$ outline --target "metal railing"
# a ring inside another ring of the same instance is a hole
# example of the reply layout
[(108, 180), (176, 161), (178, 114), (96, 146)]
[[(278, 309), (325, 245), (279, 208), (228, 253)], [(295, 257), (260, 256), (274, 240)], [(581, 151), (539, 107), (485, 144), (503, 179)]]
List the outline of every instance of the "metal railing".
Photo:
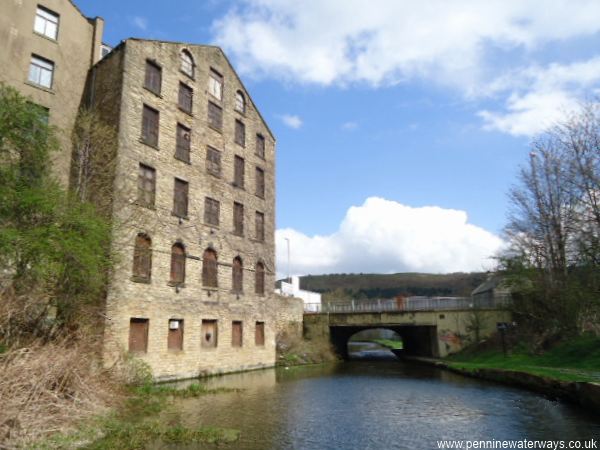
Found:
[(476, 300), (470, 297), (409, 297), (402, 300), (392, 299), (364, 300), (354, 300), (330, 302), (325, 304), (311, 303), (304, 304), (304, 312), (317, 314), (322, 313), (369, 313), (415, 311), (442, 311), (457, 310), (480, 309), (502, 309), (507, 307), (510, 300), (508, 296), (495, 296), (497, 297)]

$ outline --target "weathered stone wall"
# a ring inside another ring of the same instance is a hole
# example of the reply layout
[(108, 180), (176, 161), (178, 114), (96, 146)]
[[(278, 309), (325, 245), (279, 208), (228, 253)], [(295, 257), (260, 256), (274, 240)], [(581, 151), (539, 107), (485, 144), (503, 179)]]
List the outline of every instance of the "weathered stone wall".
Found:
[[(0, 4), (0, 81), (14, 87), (37, 104), (49, 109), (49, 123), (58, 128), (61, 150), (53, 155), (53, 170), (61, 183), (66, 187), (69, 179), (71, 156), (71, 132), (81, 102), (88, 72), (91, 66), (100, 59), (100, 47), (104, 23), (102, 19), (88, 20), (70, 0), (44, 0), (43, 6), (59, 14), (58, 38), (54, 40), (35, 32), (33, 28), (38, 2), (31, 0), (2, 0)], [(51, 89), (36, 85), (27, 80), (32, 53), (54, 62), (54, 73)]]
[(298, 298), (275, 295), (274, 312), (274, 321), (276, 334), (284, 333), (295, 338), (302, 338), (303, 332), (303, 326), (304, 304), (303, 300)]
[[(219, 48), (152, 41), (129, 40), (116, 51), (123, 53), (123, 74), (119, 124), (119, 145), (115, 192), (113, 249), (118, 261), (107, 297), (105, 343), (105, 364), (110, 365), (128, 346), (130, 318), (149, 318), (148, 352), (137, 355), (149, 364), (157, 379), (180, 378), (270, 366), (274, 365), (276, 324), (273, 313), (277, 301), (271, 289), (274, 284), (274, 204), (275, 190), (274, 167), (275, 156), (274, 139), (243, 86)], [(207, 126), (208, 76), (211, 66), (224, 76), (222, 133)], [(133, 248), (136, 234), (145, 232), (152, 240), (152, 275), (149, 284), (132, 281)], [(140, 162), (156, 169), (156, 201), (154, 209), (136, 204), (138, 169)], [(157, 148), (141, 143), (142, 108), (144, 103), (160, 112), (159, 142)], [(186, 284), (179, 286), (170, 285), (171, 245), (180, 241), (186, 249)], [(203, 251), (209, 247), (218, 254), (218, 288), (203, 287), (201, 277)], [(189, 182), (189, 210), (187, 218), (180, 219), (172, 214), (175, 176)], [(175, 159), (177, 122), (191, 129), (191, 164)], [(144, 75), (147, 58), (162, 66), (162, 88), (159, 96), (144, 88)], [(169, 319), (184, 319), (184, 351), (170, 351), (166, 348)], [(218, 344), (216, 348), (201, 348), (201, 319), (218, 320)], [(207, 144), (222, 152), (222, 174), (219, 178), (207, 173), (205, 160)], [(204, 224), (204, 196), (219, 200), (221, 206), (219, 227)], [(192, 115), (179, 110), (177, 103), (180, 81), (194, 89), (194, 102)], [(232, 261), (237, 255), (243, 260), (243, 293), (232, 292)], [(233, 201), (245, 204), (244, 237), (233, 234)], [(245, 189), (232, 186), (235, 154), (245, 158)], [(191, 78), (180, 71), (180, 53), (185, 48), (192, 54), (196, 64), (195, 77)], [(261, 260), (266, 268), (265, 295), (255, 295), (255, 266)], [(231, 321), (243, 321), (243, 347), (231, 347)], [(254, 239), (254, 220), (255, 210), (265, 214), (265, 242)], [(265, 199), (255, 196), (255, 166), (265, 170)], [(246, 147), (234, 143), (234, 125), (236, 117), (246, 125)], [(234, 110), (235, 92), (240, 89), (248, 100), (245, 115)], [(265, 322), (265, 346), (255, 346), (255, 325), (256, 321)], [(255, 155), (255, 133), (261, 133), (266, 139), (265, 159)]]

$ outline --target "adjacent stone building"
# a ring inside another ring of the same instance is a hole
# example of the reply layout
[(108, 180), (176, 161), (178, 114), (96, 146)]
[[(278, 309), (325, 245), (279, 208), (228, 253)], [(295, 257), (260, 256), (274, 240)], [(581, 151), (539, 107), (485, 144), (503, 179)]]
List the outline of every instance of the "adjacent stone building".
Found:
[(62, 131), (59, 135), (62, 151), (54, 155), (55, 160), (53, 165), (56, 175), (63, 185), (68, 185), (71, 157), (70, 134), (81, 103), (89, 70), (102, 57), (102, 38), (104, 22), (101, 18), (87, 18), (70, 0), (45, 0), (39, 3), (32, 0), (1, 0), (0, 8), (0, 81), (14, 87), (48, 112), (49, 123)]
[(275, 139), (225, 55), (219, 47), (137, 39), (126, 39), (106, 55), (102, 43), (103, 20), (85, 18), (73, 3), (67, 0), (3, 0), (0, 4), (0, 79), (30, 97), (34, 103), (48, 110), (50, 123), (62, 130), (62, 149), (53, 167), (66, 186), (72, 166), (70, 135), (80, 106), (92, 107), (106, 123), (116, 128), (119, 141), (111, 154), (105, 154), (111, 199), (114, 230), (111, 244), (116, 263), (109, 285), (105, 314), (104, 364), (109, 366), (129, 352), (147, 363), (158, 380), (179, 378), (272, 366), (275, 362), (275, 337), (280, 315), (288, 322), (301, 320), (301, 311), (291, 318), (281, 313), (274, 292)]
[(274, 175), (275, 141), (269, 129), (222, 51), (216, 47), (169, 42), (127, 39), (95, 66), (90, 93), (95, 108), (117, 127), (119, 145), (116, 164), (114, 210), (115, 234), (113, 244), (118, 262), (108, 294), (105, 359), (108, 365), (126, 349), (134, 353), (150, 365), (157, 379), (177, 378), (271, 366), (275, 359), (274, 298)]

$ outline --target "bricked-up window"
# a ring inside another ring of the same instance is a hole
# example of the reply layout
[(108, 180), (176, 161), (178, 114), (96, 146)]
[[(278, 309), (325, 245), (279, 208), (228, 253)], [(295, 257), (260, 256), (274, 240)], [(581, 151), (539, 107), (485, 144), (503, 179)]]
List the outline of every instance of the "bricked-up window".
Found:
[(243, 236), (244, 232), (244, 206), (240, 203), (234, 202), (233, 221), (233, 233), (239, 236)]
[(148, 340), (149, 320), (144, 318), (130, 318), (129, 339), (129, 352), (136, 353), (147, 353)]
[(256, 145), (255, 154), (264, 159), (265, 157), (265, 139), (263, 135), (257, 133), (256, 138)]
[(235, 187), (244, 188), (244, 181), (245, 163), (244, 158), (236, 155), (234, 159), (234, 178), (233, 183)]
[(170, 282), (174, 284), (183, 284), (185, 281), (185, 271), (186, 259), (185, 250), (184, 246), (180, 243), (176, 243), (172, 246), (171, 253), (171, 261), (170, 278)]
[(255, 345), (258, 346), (264, 346), (265, 344), (265, 323), (263, 322), (259, 322), (257, 321), (255, 325)]
[(213, 348), (217, 347), (218, 337), (218, 333), (217, 320), (209, 320), (203, 319), (201, 329), (201, 346), (205, 348)]
[(156, 172), (154, 168), (145, 165), (140, 163), (139, 165), (138, 180), (138, 203), (147, 207), (154, 207), (155, 201)]
[(255, 269), (255, 293), (262, 295), (264, 294), (265, 278), (265, 270), (263, 262), (257, 262)]
[(142, 136), (141, 138), (143, 142), (149, 145), (156, 147), (158, 146), (159, 126), (159, 112), (156, 110), (146, 105), (143, 105), (142, 124)]
[(202, 276), (202, 280), (203, 286), (208, 287), (218, 287), (218, 276), (217, 253), (212, 249), (206, 249), (203, 255)]
[(242, 347), (243, 341), (243, 326), (241, 321), (233, 321), (232, 324), (232, 346), (235, 347)]
[(36, 55), (32, 55), (31, 58), (28, 77), (29, 81), (40, 86), (52, 89), (54, 68), (54, 62)]
[(170, 319), (168, 322), (168, 350), (179, 351), (183, 350), (183, 341), (184, 323), (183, 319)]
[(209, 75), (209, 83), (208, 90), (210, 94), (218, 100), (222, 100), (223, 84), (223, 76), (212, 68), (211, 67)]
[(188, 213), (188, 198), (189, 184), (185, 181), (175, 178), (174, 189), (174, 195), (173, 214), (179, 217), (187, 217)]
[(194, 70), (195, 66), (193, 58), (188, 50), (183, 49), (181, 53), (180, 58), (181, 61), (180, 70), (184, 73), (190, 77), (194, 78)]
[(178, 101), (178, 106), (184, 111), (191, 114), (193, 107), (193, 89), (185, 84), (180, 82), (179, 86)]
[(255, 194), (260, 197), (263, 198), (265, 197), (265, 175), (264, 170), (258, 167), (256, 167), (255, 174)]
[(243, 146), (245, 146), (245, 126), (243, 122), (239, 120), (235, 120), (235, 141), (238, 145)]
[(220, 206), (220, 202), (214, 199), (205, 196), (204, 215), (204, 222), (209, 225), (219, 226)]
[(262, 212), (256, 211), (255, 214), (255, 239), (261, 242), (265, 240), (264, 216)]
[(134, 281), (150, 281), (151, 277), (152, 256), (151, 239), (145, 234), (141, 233), (136, 236), (133, 259), (133, 277)]
[(233, 261), (232, 266), (232, 291), (235, 293), (241, 293), (243, 290), (243, 266), (242, 261), (240, 257), (236, 257)]
[(38, 5), (34, 24), (34, 31), (47, 37), (51, 39), (56, 40), (58, 31), (59, 19), (59, 15), (52, 11)]
[(235, 109), (243, 114), (245, 113), (246, 107), (246, 103), (244, 94), (240, 91), (239, 90), (236, 92), (235, 103)]
[(162, 70), (160, 66), (153, 61), (147, 60), (145, 70), (145, 80), (144, 87), (154, 93), (158, 95), (161, 93)]
[(221, 131), (223, 126), (223, 119), (222, 108), (214, 103), (209, 101), (208, 104), (208, 122), (209, 126), (217, 130)]
[(176, 147), (176, 151), (175, 156), (176, 158), (185, 162), (190, 162), (191, 135), (191, 130), (188, 128), (180, 124), (177, 124)]
[(206, 166), (207, 172), (215, 176), (220, 177), (221, 175), (221, 152), (211, 147), (207, 147)]

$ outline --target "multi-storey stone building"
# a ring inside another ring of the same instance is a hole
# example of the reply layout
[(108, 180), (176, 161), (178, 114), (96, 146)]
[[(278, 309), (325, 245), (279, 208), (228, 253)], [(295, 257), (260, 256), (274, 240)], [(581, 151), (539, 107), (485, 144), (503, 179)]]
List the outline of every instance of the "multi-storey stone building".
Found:
[(34, 102), (48, 112), (49, 123), (63, 131), (59, 135), (62, 151), (54, 155), (53, 167), (59, 180), (66, 186), (68, 182), (71, 157), (70, 134), (80, 107), (89, 69), (102, 57), (102, 38), (104, 22), (101, 18), (87, 18), (70, 0), (45, 0), (41, 2), (30, 0), (1, 0), (0, 8), (0, 81), (16, 88)]
[(0, 3), (0, 39), (8, 44), (0, 47), (0, 80), (13, 86), (49, 111), (50, 122), (63, 130), (63, 149), (55, 164), (66, 185), (71, 166), (70, 134), (80, 105), (92, 107), (106, 123), (114, 126), (118, 134), (117, 145), (105, 160), (113, 169), (110, 174), (113, 232), (112, 250), (116, 258), (106, 301), (104, 360), (107, 366), (129, 352), (149, 363), (156, 379), (169, 379), (271, 366), (275, 363), (275, 329), (280, 315), (273, 295), (274, 275), (274, 185), (275, 139), (223, 52), (218, 47), (136, 39), (125, 40), (102, 59), (102, 19), (86, 19), (69, 0), (7, 0)]
[(97, 110), (117, 127), (119, 147), (117, 152), (114, 207), (115, 234), (113, 243), (119, 262), (114, 274), (107, 299), (106, 360), (108, 364), (127, 348), (149, 363), (158, 379), (263, 367), (275, 364), (275, 333), (273, 324), (274, 244), (274, 138), (224, 54), (216, 47), (157, 41), (130, 39), (123, 42), (95, 66), (90, 95)]

